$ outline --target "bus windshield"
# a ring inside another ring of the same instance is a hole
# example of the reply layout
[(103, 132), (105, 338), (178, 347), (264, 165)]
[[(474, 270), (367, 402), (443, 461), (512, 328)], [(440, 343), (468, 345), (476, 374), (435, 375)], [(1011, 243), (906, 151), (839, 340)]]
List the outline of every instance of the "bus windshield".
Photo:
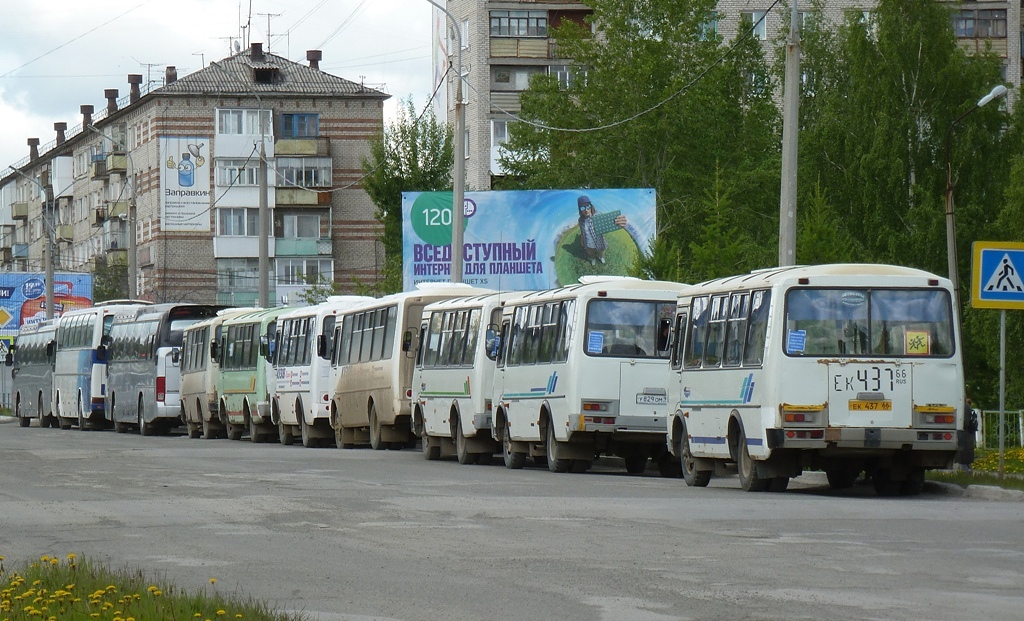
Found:
[(675, 307), (673, 303), (649, 301), (593, 299), (588, 306), (584, 346), (587, 355), (662, 358), (667, 358), (668, 353), (665, 349), (665, 340), (660, 333), (663, 327), (668, 329)]
[(950, 298), (947, 291), (938, 289), (818, 289), (803, 288), (788, 290), (786, 298), (786, 338), (783, 345), (788, 356), (950, 357), (953, 353), (953, 323)]

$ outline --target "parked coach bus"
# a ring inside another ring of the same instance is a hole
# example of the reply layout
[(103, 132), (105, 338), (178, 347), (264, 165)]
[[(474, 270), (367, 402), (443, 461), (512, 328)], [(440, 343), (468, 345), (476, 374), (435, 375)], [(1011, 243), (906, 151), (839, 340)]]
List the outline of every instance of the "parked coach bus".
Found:
[(435, 302), (425, 307), (420, 330), (420, 342), (412, 384), (413, 396), (413, 433), (420, 438), (424, 455), (427, 460), (437, 460), (441, 455), (454, 453), (461, 464), (489, 463), (494, 453), (501, 449), (492, 437), (492, 385), (495, 365), (487, 356), (487, 347), (494, 344), (494, 338), (487, 339), (489, 327), (500, 325), (503, 303), (525, 296), (527, 292), (499, 292)]
[(40, 427), (57, 427), (52, 391), (56, 332), (56, 322), (51, 320), (24, 325), (20, 328), (12, 351), (7, 354), (6, 364), (12, 367), (12, 392), (15, 414), (21, 427), (28, 427), (32, 420), (37, 420)]
[(665, 424), (671, 411), (664, 382), (668, 370), (669, 330), (677, 296), (685, 284), (608, 276), (585, 276), (578, 284), (530, 294), (505, 304), (493, 386), (494, 438), (502, 443), (506, 467), (522, 468), (528, 455), (554, 472), (585, 472), (599, 454), (621, 456), (629, 473), (641, 474), (652, 457), (665, 477), (679, 471), (665, 449)]
[(336, 379), (331, 406), (331, 422), (338, 446), (345, 448), (369, 444), (373, 449), (400, 448), (415, 444), (411, 422), (411, 385), (415, 352), (414, 341), (418, 333), (425, 305), (444, 299), (493, 292), (463, 284), (441, 283), (423, 283), (416, 290), (386, 296), (346, 313), (337, 329), (335, 353), (332, 363)]
[(108, 374), (106, 408), (117, 432), (123, 433), (134, 427), (142, 435), (147, 436), (166, 431), (180, 424), (180, 374), (179, 361), (184, 329), (197, 322), (213, 316), (223, 307), (198, 304), (158, 304), (124, 310), (115, 315), (109, 335), (104, 340), (106, 346)]
[(271, 418), (271, 400), (276, 378), (271, 362), (279, 315), (293, 311), (295, 307), (275, 307), (238, 314), (225, 321), (222, 325), (221, 359), (220, 370), (217, 380), (220, 398), (220, 410), (225, 418), (228, 438), (239, 441), (247, 430), (251, 442), (260, 443), (271, 437), (277, 437), (277, 428)]
[(151, 303), (139, 301), (108, 301), (89, 308), (70, 311), (62, 315), (58, 321), (53, 381), (54, 399), (60, 427), (66, 430), (77, 424), (80, 429), (109, 427), (111, 422), (105, 406), (107, 372), (106, 349), (102, 339), (109, 334), (115, 315)]
[(295, 437), (300, 437), (304, 447), (334, 445), (335, 437), (330, 422), (330, 402), (334, 384), (331, 366), (336, 322), (343, 312), (374, 300), (364, 296), (331, 296), (328, 300), (319, 304), (297, 309), (279, 316), (278, 340), (274, 358), (274, 366), (276, 377), (272, 408), (272, 416), (278, 428), (279, 441), (286, 445), (292, 444)]
[(844, 264), (769, 269), (694, 285), (679, 296), (670, 382), (675, 413), (668, 425), (670, 451), (681, 457), (686, 483), (707, 486), (716, 462), (736, 462), (742, 489), (781, 491), (806, 468), (824, 470), (833, 489), (851, 486), (862, 471), (869, 474), (878, 495), (917, 494), (922, 488), (926, 468), (951, 468), (964, 421), (965, 394), (959, 331), (950, 281), (920, 270), (893, 266)]

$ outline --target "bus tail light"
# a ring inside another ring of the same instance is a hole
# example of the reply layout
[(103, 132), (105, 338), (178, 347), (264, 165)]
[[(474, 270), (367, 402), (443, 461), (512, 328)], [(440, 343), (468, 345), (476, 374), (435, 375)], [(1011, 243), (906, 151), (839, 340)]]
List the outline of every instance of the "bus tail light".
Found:
[(166, 376), (158, 376), (156, 379), (156, 402), (164, 402), (166, 399)]
[(955, 407), (937, 404), (928, 404), (926, 405), (916, 405), (914, 408), (916, 421), (917, 425), (926, 426), (953, 427), (956, 423)]
[(824, 413), (826, 404), (799, 405), (784, 403), (780, 405), (780, 409), (783, 425), (786, 426), (794, 425), (801, 426), (824, 426), (826, 423)]
[(582, 410), (586, 412), (604, 412), (608, 410), (608, 403), (592, 402), (582, 402)]
[(788, 430), (786, 433), (786, 437), (790, 439), (824, 439), (824, 429), (815, 429), (813, 430)]

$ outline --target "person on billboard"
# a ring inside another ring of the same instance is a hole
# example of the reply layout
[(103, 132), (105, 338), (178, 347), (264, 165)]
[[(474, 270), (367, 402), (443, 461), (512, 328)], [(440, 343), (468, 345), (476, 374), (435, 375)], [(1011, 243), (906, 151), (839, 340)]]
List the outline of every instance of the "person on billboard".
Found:
[(580, 195), (578, 199), (579, 224), (581, 245), (592, 266), (598, 262), (605, 264), (604, 254), (607, 248), (607, 244), (604, 238), (604, 234), (627, 226), (627, 219), (619, 210), (599, 214), (587, 195)]

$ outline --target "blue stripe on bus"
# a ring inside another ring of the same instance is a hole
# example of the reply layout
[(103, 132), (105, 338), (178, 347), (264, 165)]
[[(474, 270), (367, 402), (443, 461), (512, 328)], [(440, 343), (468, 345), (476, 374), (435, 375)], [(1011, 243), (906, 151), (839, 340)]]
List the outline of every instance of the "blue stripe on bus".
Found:
[(726, 442), (726, 438), (722, 437), (710, 437), (692, 436), (692, 443), (705, 444), (724, 445)]

